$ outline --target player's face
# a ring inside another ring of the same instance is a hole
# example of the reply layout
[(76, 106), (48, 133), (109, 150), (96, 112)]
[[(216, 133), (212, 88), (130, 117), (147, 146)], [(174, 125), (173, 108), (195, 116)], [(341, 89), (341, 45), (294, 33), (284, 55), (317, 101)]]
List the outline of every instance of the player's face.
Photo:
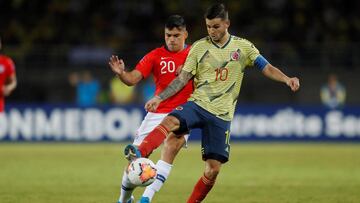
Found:
[(165, 28), (165, 41), (168, 49), (173, 52), (177, 52), (182, 50), (183, 48), (184, 50), (185, 41), (188, 35), (188, 34), (185, 28), (175, 28), (171, 29)]
[(208, 33), (211, 38), (214, 42), (221, 42), (227, 32), (227, 30), (230, 24), (230, 21), (228, 20), (224, 20), (220, 18), (216, 18), (212, 19), (206, 19), (206, 24)]

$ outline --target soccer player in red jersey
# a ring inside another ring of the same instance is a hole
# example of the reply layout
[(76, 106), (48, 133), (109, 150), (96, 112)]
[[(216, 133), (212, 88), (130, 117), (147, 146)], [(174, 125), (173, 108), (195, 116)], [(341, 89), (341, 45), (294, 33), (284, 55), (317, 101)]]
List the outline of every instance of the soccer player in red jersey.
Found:
[[(148, 76), (153, 75), (156, 88), (155, 94), (162, 92), (172, 80), (176, 78), (177, 74), (184, 63), (190, 49), (191, 48), (184, 43), (188, 35), (183, 17), (176, 15), (171, 15), (168, 19), (165, 25), (165, 41), (166, 45), (155, 49), (145, 55), (132, 71), (129, 72), (125, 71), (124, 61), (116, 56), (110, 58), (109, 64), (113, 72), (118, 76), (121, 81), (130, 86), (135, 85)], [(165, 116), (175, 108), (181, 104), (185, 103), (193, 91), (193, 85), (191, 80), (180, 92), (160, 104), (156, 111), (152, 112), (148, 112), (137, 132), (133, 145), (137, 146), (144, 142), (150, 143), (155, 148), (161, 145), (166, 137), (157, 137), (154, 139), (146, 139), (148, 133), (158, 126)], [(160, 190), (168, 175), (172, 167), (173, 158), (162, 157), (156, 164), (158, 172), (157, 178), (154, 183), (147, 187), (142, 198), (141, 202), (149, 202), (155, 193)], [(123, 173), (121, 192), (118, 203), (131, 202), (133, 201), (132, 193), (135, 187), (129, 182), (126, 171)], [(164, 144), (164, 150), (171, 154), (176, 154), (187, 141), (188, 135), (178, 138), (174, 136), (169, 137)]]
[[(10, 95), (12, 91), (16, 88), (17, 82), (15, 70), (15, 66), (13, 61), (10, 57), (3, 55), (0, 54), (0, 114), (4, 112), (5, 106), (5, 97)], [(0, 51), (2, 47), (1, 39), (0, 37)]]

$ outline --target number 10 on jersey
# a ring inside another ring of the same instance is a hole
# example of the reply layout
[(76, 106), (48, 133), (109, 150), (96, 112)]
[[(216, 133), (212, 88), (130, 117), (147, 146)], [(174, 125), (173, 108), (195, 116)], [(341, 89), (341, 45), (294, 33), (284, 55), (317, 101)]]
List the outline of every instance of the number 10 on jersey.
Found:
[(228, 74), (228, 69), (226, 68), (217, 68), (215, 69), (216, 75), (215, 81), (219, 81), (217, 80), (223, 81), (227, 80)]

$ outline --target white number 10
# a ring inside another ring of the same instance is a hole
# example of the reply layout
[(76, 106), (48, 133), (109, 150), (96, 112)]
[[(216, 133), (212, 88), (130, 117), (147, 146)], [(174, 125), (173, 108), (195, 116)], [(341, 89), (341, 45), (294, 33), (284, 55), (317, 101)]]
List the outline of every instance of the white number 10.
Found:
[(165, 73), (169, 72), (171, 73), (175, 71), (175, 65), (174, 61), (162, 61), (160, 62), (161, 70), (161, 74), (167, 74)]

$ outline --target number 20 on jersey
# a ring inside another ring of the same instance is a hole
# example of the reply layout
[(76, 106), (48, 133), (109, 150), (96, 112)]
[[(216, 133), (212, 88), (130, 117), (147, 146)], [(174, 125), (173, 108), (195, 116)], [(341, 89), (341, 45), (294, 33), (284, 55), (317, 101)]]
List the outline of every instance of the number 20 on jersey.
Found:
[(162, 61), (160, 62), (161, 70), (161, 74), (171, 73), (175, 72), (176, 69), (175, 62), (170, 60), (168, 61)]

